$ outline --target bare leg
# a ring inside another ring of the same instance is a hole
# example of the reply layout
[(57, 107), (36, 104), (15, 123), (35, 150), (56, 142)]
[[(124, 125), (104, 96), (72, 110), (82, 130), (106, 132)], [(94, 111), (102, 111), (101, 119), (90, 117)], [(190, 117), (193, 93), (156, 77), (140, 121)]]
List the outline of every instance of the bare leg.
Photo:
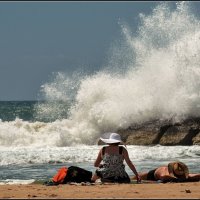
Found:
[(193, 182), (197, 181), (200, 181), (200, 174), (189, 174), (188, 179), (188, 181), (192, 181), (190, 182), (195, 181)]
[[(147, 176), (148, 172), (144, 172), (142, 173), (138, 173), (138, 174), (141, 178), (141, 180), (147, 180)], [(132, 176), (131, 178), (132, 180), (136, 180), (137, 179), (136, 176)]]
[(93, 174), (92, 178), (91, 179), (92, 182), (94, 182), (98, 179), (100, 178), (95, 174), (97, 173)]

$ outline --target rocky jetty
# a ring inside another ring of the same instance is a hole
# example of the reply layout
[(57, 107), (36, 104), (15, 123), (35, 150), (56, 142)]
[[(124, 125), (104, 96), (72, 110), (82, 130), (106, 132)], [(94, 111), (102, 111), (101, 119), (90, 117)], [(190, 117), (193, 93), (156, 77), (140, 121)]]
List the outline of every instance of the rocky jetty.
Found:
[[(180, 122), (172, 122), (172, 120), (164, 121), (157, 120), (138, 125), (134, 125), (125, 130), (118, 130), (118, 132), (121, 136), (126, 145), (156, 145), (158, 144), (166, 146), (181, 145), (200, 145), (200, 118), (191, 118)], [(102, 144), (101, 140), (100, 142), (99, 140), (98, 144)]]

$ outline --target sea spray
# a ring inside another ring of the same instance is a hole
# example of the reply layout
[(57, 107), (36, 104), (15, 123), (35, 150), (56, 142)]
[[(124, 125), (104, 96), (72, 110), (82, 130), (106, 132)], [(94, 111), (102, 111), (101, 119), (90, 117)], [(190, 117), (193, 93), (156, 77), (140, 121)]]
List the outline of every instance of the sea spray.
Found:
[[(140, 14), (140, 25), (135, 33), (131, 33), (131, 28), (126, 24), (121, 23), (122, 32), (124, 36), (124, 40), (129, 57), (124, 58), (124, 54), (121, 55), (121, 59), (126, 66), (121, 66), (120, 68), (126, 68), (126, 72), (122, 74), (120, 69), (118, 74), (116, 67), (113, 71), (113, 65), (119, 66), (118, 62), (120, 54), (114, 55), (118, 51), (113, 51), (113, 55), (110, 62), (112, 65), (94, 75), (88, 76), (81, 79), (74, 101), (76, 101), (70, 111), (70, 123), (77, 125), (75, 129), (80, 131), (79, 136), (90, 137), (93, 141), (100, 133), (108, 131), (115, 131), (122, 128), (126, 129), (131, 125), (135, 123), (141, 123), (155, 119), (166, 119), (181, 120), (191, 116), (197, 116), (199, 112), (199, 67), (198, 63), (200, 58), (199, 53), (200, 44), (198, 35), (200, 30), (199, 21), (190, 11), (189, 3), (184, 2), (179, 2), (175, 10), (170, 9), (167, 3), (162, 3), (152, 10), (152, 14), (147, 16)], [(73, 134), (78, 135), (74, 132)]]
[[(122, 24), (122, 29), (125, 39), (128, 53), (133, 52), (133, 56), (129, 57), (126, 73), (121, 74), (116, 72), (112, 73), (113, 65), (111, 66), (111, 70), (103, 70), (94, 75), (82, 80), (75, 99), (76, 103), (71, 112), (71, 119), (91, 126), (99, 133), (107, 131), (114, 131), (121, 128), (126, 129), (132, 124), (139, 123), (155, 119), (172, 119), (175, 121), (180, 121), (186, 118), (199, 115), (200, 98), (199, 94), (200, 70), (199, 62), (200, 56), (199, 52), (200, 44), (199, 39), (200, 27), (199, 20), (190, 12), (190, 8), (188, 2), (179, 2), (175, 10), (171, 10), (167, 3), (162, 3), (152, 10), (152, 14), (148, 16), (140, 13), (140, 18), (141, 22), (136, 33), (132, 35), (131, 28), (126, 24)], [(124, 59), (124, 53), (121, 58)], [(115, 63), (114, 59), (111, 64)], [(134, 58), (131, 62), (129, 61)]]
[(81, 72), (75, 72), (72, 74), (57, 72), (58, 73), (53, 73), (51, 78), (54, 78), (41, 86), (41, 89), (39, 94), (38, 95), (40, 99), (42, 99), (43, 100), (34, 105), (34, 116), (35, 120), (43, 121), (48, 122), (54, 121), (58, 119), (60, 120), (68, 118), (70, 110), (69, 110), (73, 103), (74, 103), (74, 99), (77, 91), (77, 89), (79, 86), (82, 74)]
[[(152, 10), (152, 14), (146, 16), (142, 14), (139, 15), (140, 22), (137, 30), (133, 32), (130, 26), (121, 22), (121, 26), (123, 39), (118, 39), (125, 44), (120, 47), (116, 46), (112, 48), (113, 51), (107, 66), (93, 74), (82, 75), (78, 74), (71, 76), (63, 72), (56, 73), (53, 80), (45, 84), (40, 88), (45, 101), (35, 107), (35, 118), (37, 122), (27, 122), (17, 119), (11, 122), (0, 122), (0, 128), (1, 146), (56, 146), (60, 147), (80, 144), (95, 145), (101, 133), (109, 131), (116, 131), (119, 129), (125, 129), (134, 124), (140, 124), (147, 121), (155, 119), (171, 119), (178, 121), (193, 116), (199, 116), (200, 106), (199, 85), (200, 87), (200, 28), (199, 19), (190, 12), (189, 2), (178, 2), (175, 9), (171, 9), (166, 2), (160, 4)], [(124, 53), (120, 54), (117, 48), (123, 47)]]

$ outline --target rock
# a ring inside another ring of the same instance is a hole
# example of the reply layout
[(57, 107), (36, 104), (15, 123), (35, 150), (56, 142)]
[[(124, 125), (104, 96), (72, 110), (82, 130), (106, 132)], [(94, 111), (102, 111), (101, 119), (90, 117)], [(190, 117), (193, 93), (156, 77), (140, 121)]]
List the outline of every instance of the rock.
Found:
[(184, 143), (182, 142), (188, 133), (188, 130), (184, 129), (180, 127), (174, 126), (170, 126), (172, 127), (169, 127), (163, 135), (159, 142), (160, 145), (183, 145)]
[(104, 145), (106, 144), (99, 139), (97, 142), (97, 145)]
[(129, 145), (150, 145), (154, 144), (155, 139), (158, 137), (158, 133), (154, 132), (141, 131), (137, 131), (127, 137), (126, 144)]
[(120, 130), (119, 133), (123, 136), (124, 134), (124, 140), (126, 144), (133, 145), (154, 145), (158, 144), (163, 145), (187, 145), (200, 144), (200, 118), (192, 118), (186, 120), (182, 122), (174, 122), (169, 120), (163, 121), (161, 121), (157, 120), (146, 123), (139, 126), (133, 126), (126, 130)]
[(121, 135), (123, 142), (124, 140), (126, 144), (131, 145), (152, 145), (157, 143), (157, 140), (159, 136), (160, 127), (158, 121), (154, 121), (152, 122), (148, 122), (144, 124), (138, 125), (133, 126), (126, 130), (120, 130), (117, 132)]
[(193, 145), (200, 145), (200, 133), (199, 133), (194, 137), (192, 139)]
[[(141, 124), (136, 124), (126, 129), (117, 131), (121, 136), (122, 140), (126, 143), (124, 144), (133, 145), (154, 145), (158, 144), (163, 145), (200, 145), (200, 118), (190, 118), (180, 122), (175, 122), (171, 120), (167, 120), (163, 121), (157, 120), (152, 121)], [(106, 144), (99, 140), (97, 145), (103, 145)]]
[(187, 193), (191, 193), (191, 190), (189, 189), (185, 189), (186, 194)]

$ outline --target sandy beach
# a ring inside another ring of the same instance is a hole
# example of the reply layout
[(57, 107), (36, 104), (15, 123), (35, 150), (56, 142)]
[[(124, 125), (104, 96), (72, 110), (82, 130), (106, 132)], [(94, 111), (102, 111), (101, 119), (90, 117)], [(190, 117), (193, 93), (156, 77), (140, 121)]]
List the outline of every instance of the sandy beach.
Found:
[(4, 198), (7, 199), (12, 198), (35, 199), (66, 199), (80, 199), (78, 198), (92, 199), (107, 198), (112, 199), (116, 198), (123, 199), (129, 198), (134, 199), (140, 198), (145, 199), (156, 199), (154, 198), (163, 199), (193, 199), (191, 198), (200, 199), (200, 194), (199, 190), (200, 186), (200, 182), (191, 182), (189, 183), (152, 183), (130, 184), (109, 184), (87, 185), (71, 185), (67, 184), (55, 186), (47, 186), (39, 184), (18, 185), (0, 185), (0, 199)]

